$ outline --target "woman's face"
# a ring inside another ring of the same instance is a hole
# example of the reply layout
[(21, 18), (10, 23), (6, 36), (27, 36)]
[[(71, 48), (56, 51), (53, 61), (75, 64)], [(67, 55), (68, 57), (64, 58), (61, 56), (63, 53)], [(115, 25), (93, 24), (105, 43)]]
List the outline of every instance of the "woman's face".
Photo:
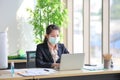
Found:
[(52, 44), (57, 44), (59, 41), (59, 30), (52, 30), (52, 31), (48, 36), (47, 34), (48, 41)]
[(50, 37), (59, 37), (59, 31), (57, 30), (52, 30), (52, 32), (48, 35), (48, 39)]

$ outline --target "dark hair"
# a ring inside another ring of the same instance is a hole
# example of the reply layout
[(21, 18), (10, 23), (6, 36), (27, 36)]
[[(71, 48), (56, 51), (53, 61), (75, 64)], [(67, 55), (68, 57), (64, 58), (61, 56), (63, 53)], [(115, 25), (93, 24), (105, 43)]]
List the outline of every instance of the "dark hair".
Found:
[[(58, 30), (60, 33), (60, 28), (57, 26), (53, 24), (49, 25), (48, 25), (46, 29), (46, 34), (48, 35), (54, 30)], [(46, 36), (45, 35), (44, 42), (45, 44), (48, 40)]]

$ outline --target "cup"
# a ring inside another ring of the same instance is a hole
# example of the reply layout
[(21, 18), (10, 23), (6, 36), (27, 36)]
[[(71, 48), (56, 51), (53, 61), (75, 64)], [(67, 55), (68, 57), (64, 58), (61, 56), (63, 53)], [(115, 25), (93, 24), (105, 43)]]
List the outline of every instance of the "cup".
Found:
[(104, 69), (110, 69), (111, 67), (111, 60), (105, 60), (104, 58)]

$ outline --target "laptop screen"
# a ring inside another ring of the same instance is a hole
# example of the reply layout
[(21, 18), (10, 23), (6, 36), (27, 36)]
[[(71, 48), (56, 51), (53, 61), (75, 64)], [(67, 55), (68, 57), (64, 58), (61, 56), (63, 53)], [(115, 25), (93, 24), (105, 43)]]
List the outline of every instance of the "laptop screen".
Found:
[(60, 70), (81, 70), (79, 69), (83, 68), (84, 62), (84, 53), (79, 53), (75, 54), (62, 54), (61, 59), (60, 66)]

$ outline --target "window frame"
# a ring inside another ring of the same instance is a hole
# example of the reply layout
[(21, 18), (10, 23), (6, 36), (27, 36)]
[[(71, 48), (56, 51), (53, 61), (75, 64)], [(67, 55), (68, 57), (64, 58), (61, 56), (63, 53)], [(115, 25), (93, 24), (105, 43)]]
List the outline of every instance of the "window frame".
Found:
[[(85, 63), (90, 63), (90, 0), (83, 0), (83, 53), (85, 53)], [(103, 55), (105, 53), (109, 53), (110, 51), (109, 43), (110, 39), (109, 37), (110, 33), (110, 12), (109, 14), (110, 10), (110, 0), (102, 0), (102, 52), (101, 50), (102, 54), (100, 55)], [(70, 27), (64, 30), (64, 34), (66, 35), (64, 39), (64, 43), (65, 43), (67, 47), (71, 54), (72, 52), (73, 54), (73, 37), (74, 39), (73, 29), (74, 25), (73, 24), (74, 20), (73, 22), (73, 1), (75, 0), (62, 0), (65, 2), (66, 6), (68, 9), (69, 20), (68, 27)]]

